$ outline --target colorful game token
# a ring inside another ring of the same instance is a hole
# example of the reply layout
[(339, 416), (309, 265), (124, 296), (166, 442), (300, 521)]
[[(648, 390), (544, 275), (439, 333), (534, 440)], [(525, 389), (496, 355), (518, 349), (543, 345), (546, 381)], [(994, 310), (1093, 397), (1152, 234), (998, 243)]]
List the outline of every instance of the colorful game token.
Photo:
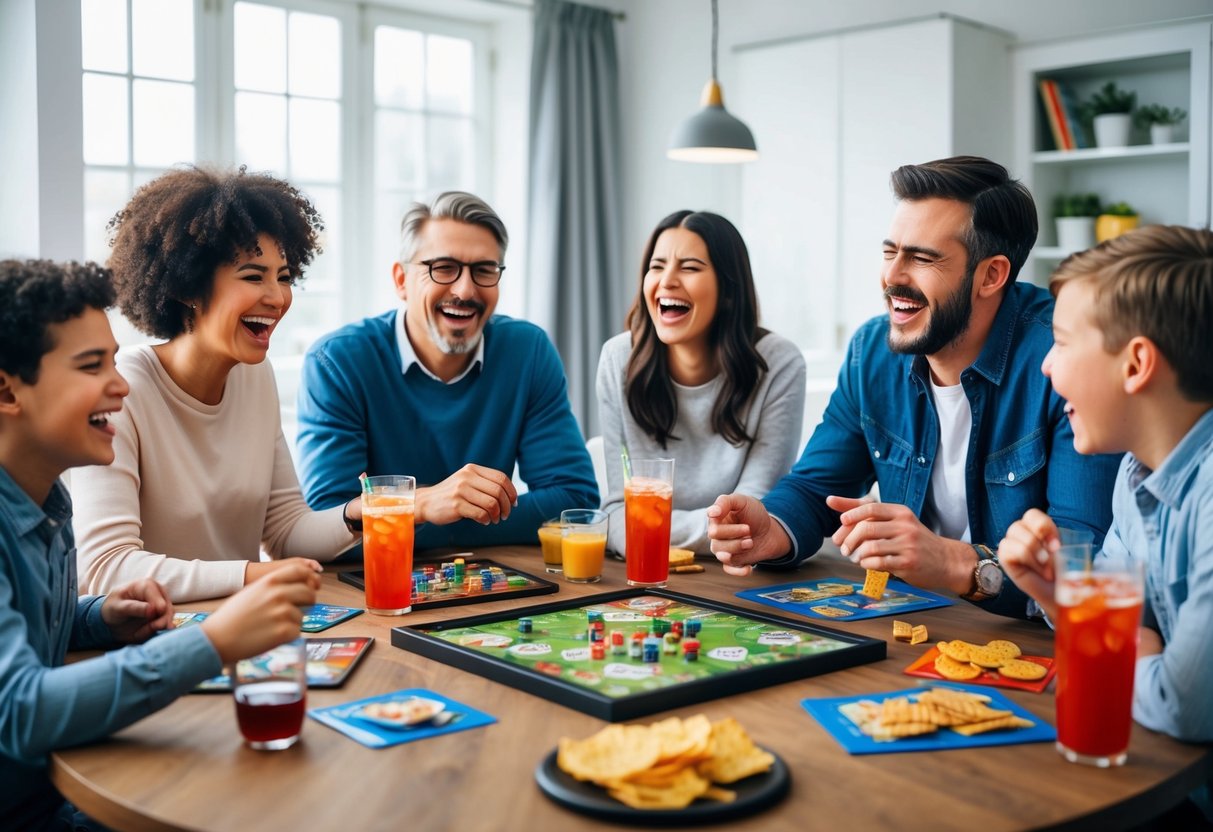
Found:
[(699, 654), (700, 642), (696, 639), (685, 639), (682, 644), (682, 648), (685, 661), (692, 662), (698, 661)]
[(660, 640), (652, 635), (644, 639), (643, 644), (643, 661), (647, 663), (655, 663), (660, 661)]
[(662, 645), (663, 653), (669, 655), (673, 655), (677, 653), (679, 638), (672, 632), (668, 632), (663, 635)]
[(533, 630), (533, 622), (531, 618), (527, 617), (523, 617), (518, 620), (518, 628), (520, 633), (531, 633)]
[(605, 659), (605, 643), (601, 641), (597, 641), (591, 644), (591, 658), (594, 660), (601, 660)]
[(627, 649), (623, 632), (614, 629), (610, 634), (610, 641), (612, 654), (618, 656), (622, 656), (627, 654)]
[(668, 620), (661, 618), (654, 618), (652, 622), (652, 632), (656, 635), (661, 636), (670, 631), (670, 623)]
[(686, 619), (685, 626), (685, 635), (688, 637), (694, 637), (701, 631), (702, 625), (702, 620), (695, 618)]
[(638, 632), (634, 632), (631, 637), (628, 654), (630, 659), (637, 660), (641, 660), (643, 656), (643, 643), (645, 638), (645, 634)]

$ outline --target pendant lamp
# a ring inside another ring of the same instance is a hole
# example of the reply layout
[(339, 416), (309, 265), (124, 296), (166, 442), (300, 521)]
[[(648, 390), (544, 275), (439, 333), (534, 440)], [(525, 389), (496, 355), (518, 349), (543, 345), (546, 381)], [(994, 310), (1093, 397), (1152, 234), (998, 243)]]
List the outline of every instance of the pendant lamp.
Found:
[(667, 155), (672, 160), (707, 163), (732, 163), (752, 161), (758, 156), (752, 133), (745, 124), (727, 112), (717, 78), (718, 0), (711, 0), (712, 25), (711, 30), (711, 77), (704, 89), (701, 99), (702, 109), (681, 123), (672, 134)]

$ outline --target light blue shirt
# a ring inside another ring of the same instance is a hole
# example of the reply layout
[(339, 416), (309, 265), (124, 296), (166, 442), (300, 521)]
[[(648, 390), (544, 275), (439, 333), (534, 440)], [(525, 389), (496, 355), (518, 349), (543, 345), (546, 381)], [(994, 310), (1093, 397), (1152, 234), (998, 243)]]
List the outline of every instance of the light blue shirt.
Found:
[(201, 629), (196, 627), (158, 636), (143, 645), (131, 646), (64, 667), (66, 651), (116, 647), (100, 613), (105, 596), (77, 597), (76, 561), (70, 498), (61, 483), (56, 483), (44, 504), (39, 508), (0, 466), (0, 784), (0, 828), (41, 829), (62, 801), (47, 777), (47, 755), (53, 750), (101, 738), (164, 706), (201, 681), (222, 671), (219, 657)]
[(453, 385), (459, 382), (474, 369), (484, 365), (484, 340), (483, 333), (479, 336), (477, 346), (472, 360), (465, 369), (449, 381), (444, 381), (423, 364), (417, 356), (406, 331), (405, 322), (405, 308), (401, 307), (397, 312), (394, 326), (401, 359), (401, 375), (406, 374), (411, 366), (416, 364), (421, 371), (434, 380), (447, 385)]
[(1192, 743), (1213, 741), (1213, 513), (1213, 409), (1205, 413), (1154, 472), (1131, 455), (1124, 456), (1113, 493), (1113, 524), (1105, 540), (1101, 555), (1134, 557), (1145, 561), (1146, 583), (1144, 624), (1161, 632), (1165, 652), (1137, 660), (1133, 710), (1134, 719), (1146, 727)]

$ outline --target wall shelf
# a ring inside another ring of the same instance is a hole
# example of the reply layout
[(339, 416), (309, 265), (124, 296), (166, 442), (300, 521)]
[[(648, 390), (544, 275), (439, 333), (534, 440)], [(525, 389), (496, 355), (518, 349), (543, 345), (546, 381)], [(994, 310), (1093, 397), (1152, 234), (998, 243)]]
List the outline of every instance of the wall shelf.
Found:
[(1165, 158), (1186, 156), (1189, 152), (1190, 146), (1188, 142), (1179, 142), (1157, 145), (1134, 145), (1117, 148), (1090, 148), (1086, 149), (1039, 151), (1032, 154), (1032, 162), (1039, 165), (1098, 163), (1111, 162), (1120, 160), (1135, 161), (1147, 158)]

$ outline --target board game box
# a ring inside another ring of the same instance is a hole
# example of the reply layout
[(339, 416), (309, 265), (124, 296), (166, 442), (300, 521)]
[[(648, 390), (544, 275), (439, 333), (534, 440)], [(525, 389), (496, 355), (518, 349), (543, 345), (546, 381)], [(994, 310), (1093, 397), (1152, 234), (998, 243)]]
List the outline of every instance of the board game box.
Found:
[(735, 607), (727, 604), (659, 589), (630, 589), (492, 614), (392, 629), (393, 645), (486, 677), (608, 721), (619, 721), (879, 660), (886, 657), (886, 642)]
[[(469, 554), (461, 556), (449, 556), (452, 560), (440, 563), (416, 563), (414, 567), (412, 610), (418, 610), (471, 604), (508, 597), (515, 598), (554, 593), (558, 591), (558, 584), (513, 568), (498, 564), (488, 559), (474, 558)], [(364, 570), (339, 572), (339, 580), (361, 590), (365, 589)], [(454, 558), (466, 559), (459, 579), (455, 579)], [(485, 572), (490, 576), (486, 587)]]

